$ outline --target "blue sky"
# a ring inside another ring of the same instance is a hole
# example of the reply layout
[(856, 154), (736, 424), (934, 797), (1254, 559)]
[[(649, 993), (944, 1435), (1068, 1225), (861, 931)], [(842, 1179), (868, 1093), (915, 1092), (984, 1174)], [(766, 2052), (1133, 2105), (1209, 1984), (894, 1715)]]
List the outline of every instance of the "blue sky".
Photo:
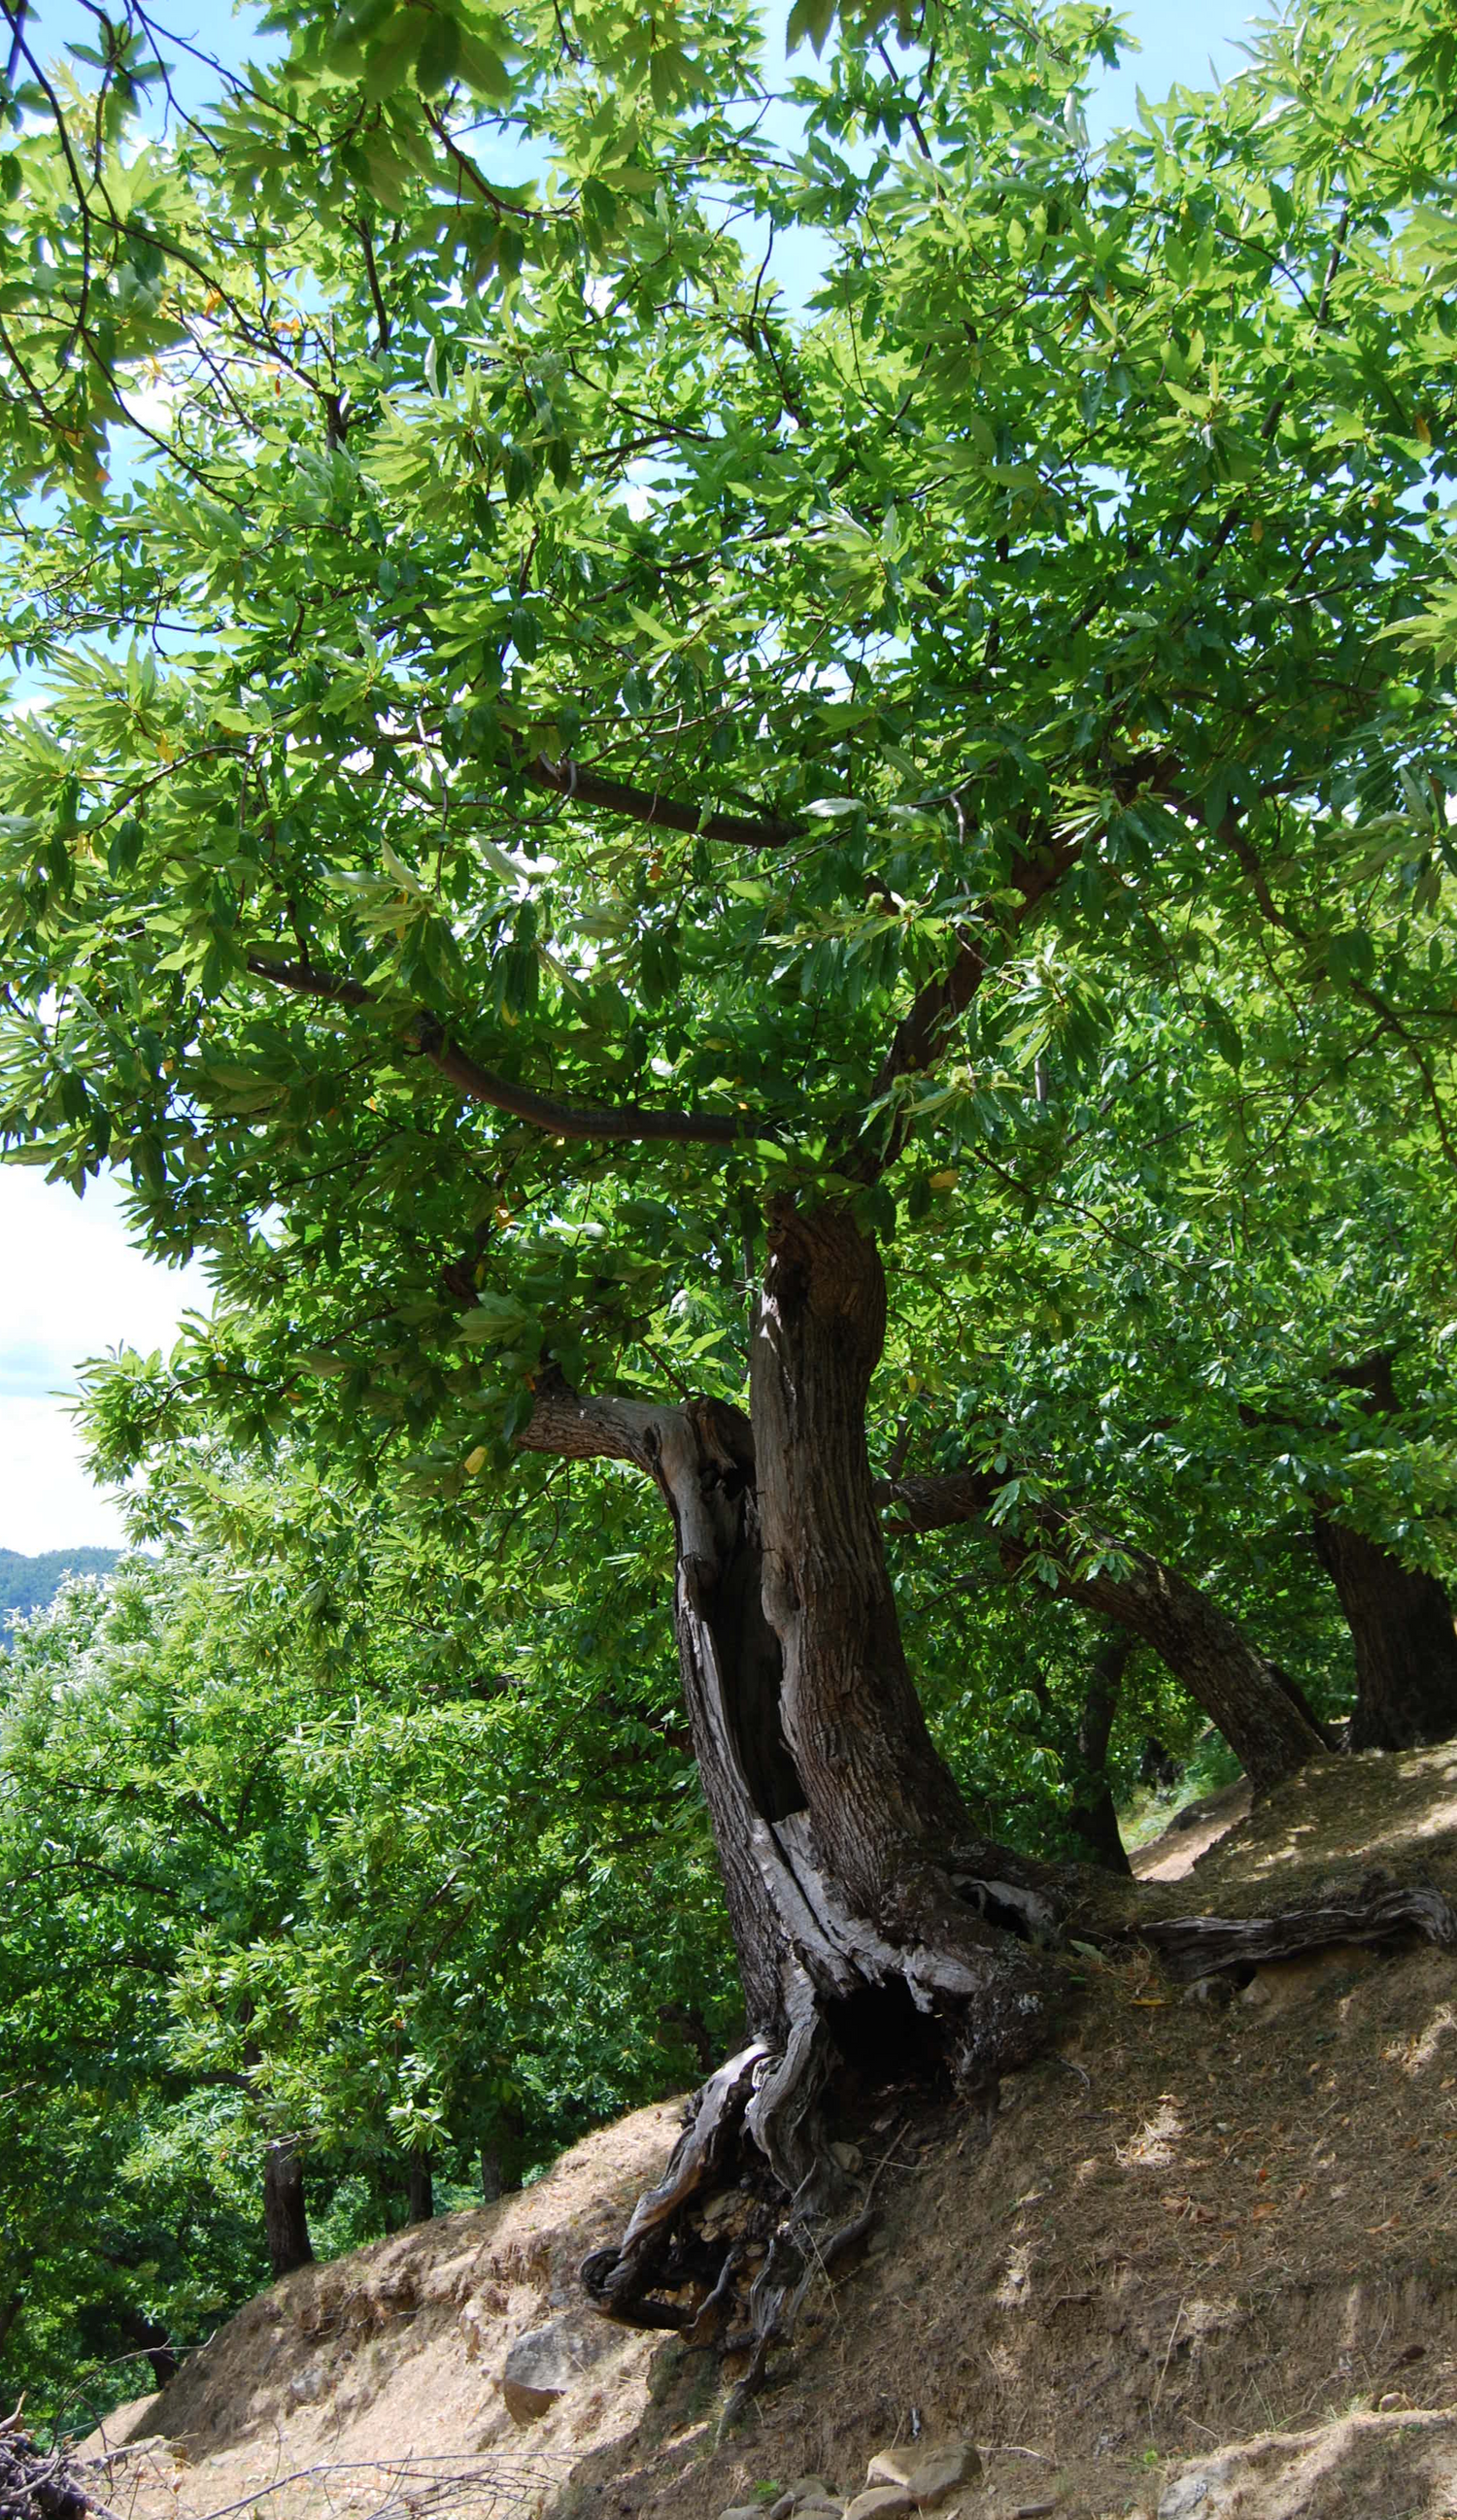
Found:
[[(123, 1342), (147, 1349), (169, 1343), (186, 1309), (206, 1308), (206, 1287), (200, 1269), (169, 1273), (143, 1260), (127, 1244), (115, 1186), (97, 1184), (82, 1201), (30, 1167), (0, 1167), (0, 1546), (30, 1552), (121, 1540), (115, 1503), (90, 1486), (82, 1469), (68, 1405), (77, 1361)], [(1133, 116), (1137, 88), (1159, 100), (1176, 83), (1203, 86), (1237, 69), (1252, 12), (1242, 0), (1134, 0), (1123, 14), (1141, 48), (1105, 80), (1090, 117), (1095, 138)], [(172, 29), (230, 60), (240, 59), (251, 11), (228, 22), (220, 10), (178, 7), (164, 14)], [(29, 17), (49, 54), (91, 28), (75, 0), (42, 0)], [(179, 87), (190, 104), (199, 93), (179, 55)]]
[(1138, 88), (1152, 101), (1163, 100), (1175, 85), (1207, 87), (1238, 71), (1242, 59), (1240, 48), (1254, 22), (1281, 14), (1274, 6), (1252, 7), (1250, 0), (1190, 0), (1180, 7), (1175, 0), (1138, 0), (1120, 12), (1139, 44), (1102, 83), (1089, 122), (1095, 139), (1134, 118)]

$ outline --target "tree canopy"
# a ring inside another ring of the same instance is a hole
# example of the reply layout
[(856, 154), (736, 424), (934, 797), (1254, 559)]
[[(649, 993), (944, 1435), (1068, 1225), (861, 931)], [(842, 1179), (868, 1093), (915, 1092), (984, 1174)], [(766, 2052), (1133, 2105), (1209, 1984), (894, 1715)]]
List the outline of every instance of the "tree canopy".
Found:
[[(572, 28), (413, 10), (279, 13), (288, 54), (141, 147), (129, 116), (163, 84), (140, 20), (113, 32), (96, 112), (47, 75), (22, 19), (8, 193), (10, 352), (11, 642), (52, 697), (6, 733), (7, 1123), (15, 1149), (70, 1175), (123, 1162), (153, 1248), (211, 1253), (226, 1302), (185, 1373), (246, 1438), (308, 1416), (366, 1457), (403, 1436), (423, 1481), (459, 1484), (524, 1421), (533, 1372), (732, 1382), (746, 1235), (765, 1194), (849, 1181), (874, 1227), (976, 1245), (978, 1192), (1034, 1203), (1063, 1176), (1082, 1102), (1154, 998), (1177, 1012), (1185, 1075), (1227, 1067), (1238, 1123), (1353, 1077), (1424, 1144), (1444, 1131), (1447, 696), (1431, 652), (1393, 633), (1442, 588), (1450, 311), (1438, 292), (1443, 132), (1421, 13), (1382, 57), (1362, 14), (1305, 13), (1246, 76), (1091, 153), (1078, 97), (1111, 33), (1097, 11), (842, 26), (832, 56), (771, 111), (751, 19), (688, 16), (647, 60), (612, 13)], [(907, 1366), (943, 1376), (982, 1329), (923, 1293)], [(1142, 1054), (1101, 1121), (1124, 1145), (1166, 1082)], [(1225, 1137), (1199, 1204), (1250, 1209), (1249, 1156)], [(774, 281), (784, 240), (815, 273), (807, 306)], [(539, 172), (502, 192), (489, 170), (511, 155)]]

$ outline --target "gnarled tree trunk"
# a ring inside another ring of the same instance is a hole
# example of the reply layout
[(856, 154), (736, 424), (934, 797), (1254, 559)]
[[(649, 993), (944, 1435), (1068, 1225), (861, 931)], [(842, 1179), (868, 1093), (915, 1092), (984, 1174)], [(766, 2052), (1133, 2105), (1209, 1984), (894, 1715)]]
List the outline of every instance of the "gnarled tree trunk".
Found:
[(817, 1919), (820, 1941), (802, 1957), (850, 1998), (863, 1986), (904, 1986), (918, 2009), (957, 2021), (956, 2061), (964, 2080), (977, 2081), (1032, 2052), (1042, 2034), (1041, 1978), (1027, 1948), (1051, 1922), (1047, 1872), (979, 1839), (953, 1778), (933, 1746), (904, 1658), (866, 1448), (865, 1403), (886, 1331), (885, 1282), (878, 1251), (842, 1207), (804, 1214), (786, 1205), (771, 1223), (768, 1266), (751, 1347), (751, 1408), (763, 1557), (762, 1599), (782, 1656), (782, 1728), (801, 1789), (802, 1808), (778, 1823), (778, 1843)]
[(1313, 1525), (1316, 1550), (1335, 1586), (1352, 1637), (1358, 1692), (1350, 1723), (1353, 1749), (1404, 1749), (1448, 1738), (1457, 1732), (1457, 1634), (1450, 1598), (1435, 1577), (1404, 1568), (1390, 1551), (1319, 1511)]
[[(749, 2386), (816, 2271), (868, 2225), (869, 2207), (831, 2147), (827, 2118), (844, 2065), (888, 2079), (937, 2060), (967, 2092), (994, 2091), (996, 2074), (1030, 2058), (1048, 2035), (1050, 1969), (1036, 1947), (1054, 1936), (1073, 1868), (1041, 1866), (980, 1839), (929, 1732), (903, 1653), (879, 1516), (886, 1504), (925, 1529), (986, 1510), (975, 1480), (872, 1482), (865, 1438), (865, 1399), (885, 1336), (885, 1289), (879, 1254), (843, 1205), (801, 1210), (787, 1202), (770, 1216), (768, 1263), (751, 1337), (751, 1415), (706, 1399), (679, 1405), (587, 1397), (542, 1379), (522, 1448), (569, 1457), (607, 1455), (632, 1462), (655, 1481), (672, 1516), (676, 1547), (674, 1614), (687, 1719), (720, 1859), (751, 2032), (749, 2045), (706, 2079), (661, 2183), (639, 2201), (620, 2245), (596, 2252), (581, 2271), (589, 2295), (614, 2318), (713, 2335), (748, 2282)], [(1274, 1668), (1196, 1588), (1142, 1552), (1127, 1552), (1126, 1572), (1087, 1578), (1073, 1595), (1155, 1643), (1231, 1738), (1257, 1784), (1273, 1782), (1323, 1749), (1319, 1733)], [(711, 2238), (691, 2208), (706, 2184), (737, 2180), (756, 2161), (767, 2188), (753, 2245)], [(1089, 1707), (1093, 1732), (1110, 1710)]]
[(830, 2222), (849, 2197), (824, 2136), (819, 2102), (845, 2056), (890, 2076), (937, 2051), (965, 2088), (986, 2090), (1000, 2070), (1027, 2060), (1046, 2036), (1046, 1975), (1032, 1947), (1056, 1922), (1055, 1874), (979, 1837), (931, 1737), (904, 1660), (867, 1456), (863, 1410), (886, 1326), (880, 1256), (843, 1209), (784, 1210), (775, 1220), (752, 1345), (751, 1417), (711, 1401), (678, 1407), (582, 1398), (561, 1385), (542, 1388), (522, 1444), (529, 1450), (632, 1459), (655, 1478), (673, 1516), (676, 1544), (675, 1620), (688, 1721), (720, 1858), (752, 2038), (707, 2084), (664, 2182), (640, 2204), (619, 2249), (598, 2252), (583, 2271), (591, 2294), (617, 2318), (684, 2325), (690, 2314), (664, 2293), (712, 2272), (679, 2243), (677, 2209), (739, 2142), (741, 2125), (795, 2209), (752, 2287), (753, 2329), (760, 2351), (780, 2328)]

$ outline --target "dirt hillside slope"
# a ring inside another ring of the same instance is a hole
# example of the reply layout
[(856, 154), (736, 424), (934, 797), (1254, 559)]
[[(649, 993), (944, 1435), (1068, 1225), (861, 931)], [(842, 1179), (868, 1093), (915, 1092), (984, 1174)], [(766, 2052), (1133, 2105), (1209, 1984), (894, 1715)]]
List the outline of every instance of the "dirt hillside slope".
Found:
[[(287, 2281), (250, 2306), (156, 2399), (108, 2431), (150, 2435), (114, 2452), (100, 2486), (117, 2520), (192, 2520), (231, 2508), (274, 2520), (354, 2513), (553, 2511), (563, 2520), (710, 2520), (814, 2474), (842, 2497), (860, 2491), (871, 2454), (899, 2443), (954, 2436), (979, 2445), (982, 2473), (943, 2506), (966, 2520), (1104, 2520), (1130, 2513), (1193, 2520), (1457, 2520), (1457, 1958), (1411, 1942), (1375, 1954), (1349, 1947), (1260, 1969), (1242, 1991), (1190, 2001), (1136, 1944), (1117, 1963), (1074, 1953), (1057, 2050), (1006, 2085), (991, 2133), (957, 2106), (883, 2089), (850, 2128), (882, 2215), (865, 2253), (811, 2295), (798, 2339), (746, 2417), (719, 2439), (725, 2377), (709, 2355), (576, 2318), (573, 2270), (667, 2154), (677, 2112), (652, 2109), (588, 2138), (522, 2198), (421, 2228)], [(1427, 1753), (1322, 1762), (1208, 1847), (1184, 1878), (1153, 1874), (1135, 1894), (1141, 1914), (1252, 1914), (1348, 1888), (1376, 1868), (1457, 1895), (1457, 1744)], [(514, 2419), (501, 2387), (507, 2352), (523, 2333), (565, 2318), (551, 2341), (564, 2388), (537, 2421)]]

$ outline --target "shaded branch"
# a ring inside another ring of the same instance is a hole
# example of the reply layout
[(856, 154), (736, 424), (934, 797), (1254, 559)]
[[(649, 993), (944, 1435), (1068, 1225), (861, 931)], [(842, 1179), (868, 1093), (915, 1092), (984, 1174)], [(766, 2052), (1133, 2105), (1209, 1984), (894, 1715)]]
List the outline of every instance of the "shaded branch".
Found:
[[(406, 1021), (411, 1047), (467, 1096), (557, 1137), (625, 1143), (663, 1142), (734, 1145), (747, 1135), (762, 1134), (768, 1124), (751, 1114), (699, 1114), (678, 1110), (653, 1110), (630, 1104), (615, 1108), (575, 1107), (539, 1094), (479, 1065), (428, 1011), (418, 1010)], [(360, 982), (302, 964), (282, 964), (251, 955), (246, 960), (249, 972), (292, 993), (356, 1009), (380, 1008), (382, 1000)]]
[[(987, 970), (986, 945), (1005, 932), (988, 907), (986, 927), (979, 933), (964, 927), (958, 930), (958, 951), (948, 970), (924, 984), (899, 1023), (867, 1098), (873, 1103), (888, 1095), (902, 1077), (933, 1067), (952, 1030), (979, 988)], [(1014, 934), (1029, 923), (1080, 854), (1078, 841), (1062, 840), (1049, 844), (1036, 859), (1020, 860), (1010, 878), (1023, 897), (1011, 922)], [(864, 1138), (847, 1167), (867, 1179), (882, 1170), (901, 1152), (911, 1124), (908, 1113), (897, 1116), (885, 1148), (876, 1152)]]
[[(1015, 1575), (1036, 1554), (1051, 1557), (1058, 1569), (1058, 1590), (1075, 1604), (1110, 1618), (1149, 1643), (1228, 1739), (1258, 1792), (1272, 1785), (1332, 1744), (1299, 1689), (1208, 1595), (1145, 1550), (1118, 1546), (1083, 1574), (1074, 1570), (1067, 1552), (1072, 1518), (1066, 1507), (1047, 1499), (1023, 1509), (1032, 1536), (1008, 1527), (996, 1535), (1003, 1568)], [(888, 1534), (921, 1533), (983, 1518), (1006, 1479), (993, 1473), (963, 1471), (940, 1476), (875, 1483), (875, 1502), (902, 1516), (886, 1526)]]
[(602, 809), (641, 823), (750, 849), (781, 849), (804, 837), (804, 828), (799, 822), (734, 815), (682, 802), (599, 775), (564, 755), (554, 761), (540, 753), (521, 767), (521, 775), (529, 784), (578, 804)]

